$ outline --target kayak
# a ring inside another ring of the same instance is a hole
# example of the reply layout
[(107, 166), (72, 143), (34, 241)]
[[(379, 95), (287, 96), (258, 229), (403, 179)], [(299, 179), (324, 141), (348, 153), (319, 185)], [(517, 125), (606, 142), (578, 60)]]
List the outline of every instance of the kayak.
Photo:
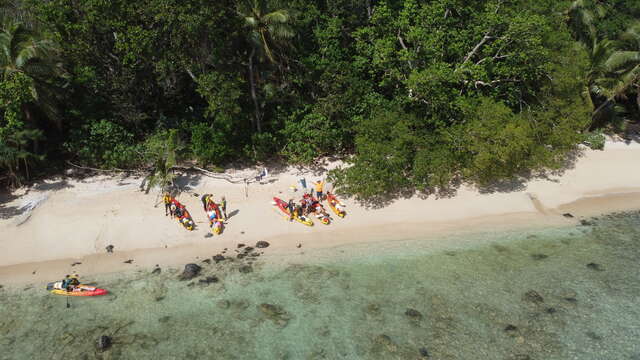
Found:
[(328, 195), (327, 193), (327, 201), (329, 206), (336, 215), (342, 218), (345, 217), (346, 213), (342, 208), (344, 205), (339, 201), (335, 195), (329, 193)]
[[(330, 218), (329, 216), (324, 209), (324, 208), (320, 202), (316, 202), (314, 206), (313, 207), (313, 211), (316, 216), (323, 224), (328, 225), (330, 224)], [(312, 201), (315, 200), (312, 197)]]
[(62, 289), (62, 281), (56, 282), (48, 283), (46, 289), (52, 293), (52, 294), (66, 296), (97, 296), (109, 294), (107, 290), (82, 284), (77, 286), (70, 292), (65, 289)]
[[(288, 204), (284, 201), (274, 196), (273, 201), (275, 202), (275, 206), (276, 206), (285, 214), (289, 217), (291, 216), (291, 215), (288, 209)], [(313, 221), (303, 215), (301, 216), (294, 216), (294, 219), (299, 222), (305, 225), (309, 226), (313, 226)]]
[(209, 206), (209, 210), (207, 214), (212, 233), (218, 235), (222, 233), (224, 226), (220, 210), (217, 204), (211, 203)]
[(178, 208), (182, 212), (181, 216), (177, 217), (179, 223), (186, 229), (190, 231), (194, 229), (195, 225), (189, 213), (184, 205), (183, 205), (175, 199), (171, 202), (176, 206), (176, 211)]

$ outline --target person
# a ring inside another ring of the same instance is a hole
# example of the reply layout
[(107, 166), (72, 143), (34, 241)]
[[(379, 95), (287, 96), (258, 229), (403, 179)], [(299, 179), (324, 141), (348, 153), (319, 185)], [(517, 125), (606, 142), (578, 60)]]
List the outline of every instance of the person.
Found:
[(208, 203), (211, 201), (212, 194), (203, 194), (201, 198), (201, 199), (205, 213), (207, 210)]
[(295, 204), (293, 199), (291, 198), (290, 198), (287, 205), (287, 208), (289, 212), (290, 216), (290, 221), (292, 221), (294, 216)]
[(227, 219), (227, 215), (226, 210), (227, 202), (225, 196), (222, 196), (221, 200), (220, 207), (222, 214), (224, 220), (226, 221)]
[(163, 197), (163, 201), (165, 206), (165, 216), (168, 216), (170, 213), (173, 217), (173, 213), (171, 207), (171, 197), (169, 192), (165, 192)]
[(181, 208), (177, 207), (176, 208), (174, 204), (175, 209), (174, 212), (175, 217), (180, 218), (183, 216), (183, 210)]
[(323, 198), (323, 191), (324, 181), (323, 181), (320, 179), (317, 180), (319, 181), (312, 183), (315, 185), (316, 195), (317, 198), (320, 202)]
[(301, 210), (300, 214), (304, 215), (308, 215), (310, 208), (308, 208), (306, 200), (303, 199), (301, 202), (300, 206), (300, 210)]
[(61, 287), (67, 291), (70, 292), (74, 290), (74, 288), (80, 284), (79, 279), (77, 274), (73, 274), (75, 275), (66, 275), (64, 279), (63, 278)]

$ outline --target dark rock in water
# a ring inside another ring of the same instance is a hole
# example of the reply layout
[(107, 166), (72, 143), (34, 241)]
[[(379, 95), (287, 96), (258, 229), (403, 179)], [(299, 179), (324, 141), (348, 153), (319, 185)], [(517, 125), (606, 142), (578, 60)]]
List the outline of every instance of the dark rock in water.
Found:
[(241, 259), (247, 256), (246, 255), (245, 253), (241, 253), (237, 255), (238, 260), (239, 259)]
[(301, 248), (302, 246), (302, 244), (298, 244), (297, 247), (297, 248)]
[(83, 263), (81, 262), (75, 262), (70, 265), (73, 267), (77, 265), (81, 265)]
[(245, 246), (246, 245), (242, 243), (238, 243), (240, 244), (237, 244), (237, 248), (241, 248)]
[(161, 323), (165, 323), (168, 322), (171, 318), (170, 316), (164, 316), (162, 317), (161, 317), (157, 320)]
[(243, 250), (247, 253), (253, 251), (254, 249), (255, 248), (249, 246), (247, 247)]
[(96, 345), (97, 349), (101, 351), (105, 351), (109, 349), (112, 344), (112, 338), (106, 335), (103, 335), (99, 337), (99, 338)]
[(226, 251), (229, 249), (227, 248), (222, 249), (225, 251)]
[(131, 264), (132, 264), (134, 260), (132, 259), (130, 259), (125, 261), (122, 263)]
[(270, 244), (266, 241), (258, 241), (255, 246), (257, 248), (265, 248), (269, 247)]
[(557, 312), (557, 311), (554, 307), (550, 307), (546, 309), (546, 312), (549, 314), (553, 314)]
[(227, 300), (219, 300), (217, 303), (218, 308), (224, 309), (228, 309), (230, 306), (230, 302)]
[(574, 216), (570, 213), (565, 213), (561, 215), (565, 216), (563, 217), (569, 218), (573, 218)]
[(288, 323), (291, 317), (281, 306), (265, 303), (261, 303), (258, 307), (261, 312), (270, 320), (276, 324), (281, 327), (285, 327)]
[(189, 280), (199, 275), (201, 268), (199, 265), (191, 263), (185, 265), (185, 268), (183, 272), (180, 276), (180, 280)]
[(593, 225), (593, 223), (587, 220), (582, 219), (584, 220), (580, 220), (580, 224), (584, 226), (589, 226)]
[(425, 347), (423, 347), (419, 349), (419, 352), (422, 357), (426, 357), (425, 358), (430, 356), (428, 349)]
[(603, 339), (602, 336), (597, 335), (596, 333), (592, 331), (588, 331), (587, 333), (586, 331), (586, 335), (593, 340), (594, 340), (598, 341)]
[(109, 246), (105, 246), (107, 247), (105, 248), (108, 253), (113, 253), (114, 246), (112, 245), (107, 245)]
[(537, 292), (534, 290), (530, 290), (524, 294), (522, 298), (523, 301), (528, 301), (534, 303), (540, 303), (544, 302), (544, 298)]
[(365, 309), (365, 312), (370, 315), (378, 315), (381, 313), (381, 309), (379, 305), (377, 304), (372, 303), (372, 304), (367, 305)]
[(532, 359), (529, 355), (525, 354), (517, 354), (511, 358), (514, 360), (532, 360)]
[(506, 326), (505, 326), (504, 330), (505, 332), (509, 332), (516, 331), (517, 329), (517, 327), (515, 325), (509, 324)]
[(214, 256), (213, 257), (212, 259), (216, 262), (214, 263), (218, 263), (224, 260), (225, 260), (225, 256), (221, 255), (222, 254), (218, 254)]
[(417, 321), (421, 320), (423, 316), (422, 315), (420, 312), (414, 309), (410, 308), (409, 308), (405, 311), (405, 315), (413, 320), (417, 320)]
[(594, 263), (593, 262), (586, 265), (587, 268), (597, 271), (604, 271), (600, 264)]
[(249, 265), (244, 265), (239, 268), (239, 271), (242, 273), (249, 273), (253, 272), (253, 268)]
[(208, 264), (212, 263), (211, 262), (211, 259), (205, 259), (201, 262)]
[(564, 299), (568, 302), (573, 303), (577, 303), (577, 299), (574, 297), (565, 297)]
[(160, 267), (156, 267), (152, 272), (152, 274), (156, 275), (161, 273), (161, 269)]
[(262, 254), (258, 253), (254, 253), (249, 255), (252, 257), (258, 257)]
[(397, 346), (389, 336), (384, 334), (379, 334), (374, 340), (374, 342), (378, 345), (383, 346), (387, 351), (392, 352), (396, 352), (397, 350)]
[(547, 258), (548, 256), (549, 255), (541, 254), (531, 254), (532, 259), (535, 260), (542, 260)]
[(199, 283), (204, 284), (216, 283), (219, 282), (219, 278), (217, 276), (213, 275), (214, 276), (209, 276), (204, 279), (199, 280)]

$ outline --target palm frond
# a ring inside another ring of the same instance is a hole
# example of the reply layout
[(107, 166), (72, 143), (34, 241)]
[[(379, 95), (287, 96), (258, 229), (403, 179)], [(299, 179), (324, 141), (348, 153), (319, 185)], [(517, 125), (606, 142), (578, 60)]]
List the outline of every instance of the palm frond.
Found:
[(612, 72), (623, 71), (640, 63), (640, 51), (614, 51), (609, 57), (604, 64), (607, 69)]
[(265, 24), (285, 24), (289, 22), (290, 18), (290, 16), (287, 10), (277, 10), (264, 15), (262, 18)]

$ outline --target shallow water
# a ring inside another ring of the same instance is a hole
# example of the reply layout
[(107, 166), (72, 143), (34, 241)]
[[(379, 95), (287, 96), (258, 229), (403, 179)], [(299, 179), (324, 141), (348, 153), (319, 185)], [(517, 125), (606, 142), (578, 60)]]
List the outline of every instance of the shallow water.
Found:
[[(164, 269), (158, 276), (145, 272), (96, 278), (97, 283), (113, 292), (108, 297), (72, 299), (68, 310), (65, 298), (49, 295), (42, 289), (0, 290), (0, 359), (144, 359), (149, 358), (278, 359), (640, 359), (640, 212), (601, 217), (589, 226), (494, 234), (479, 234), (467, 242), (445, 239), (452, 248), (435, 250), (424, 241), (397, 242), (387, 246), (374, 245), (326, 250), (314, 261), (297, 264), (256, 259), (249, 274), (238, 271), (248, 258), (203, 266), (205, 273), (193, 281), (177, 281), (178, 272)], [(115, 343), (108, 351), (97, 351), (94, 344), (101, 335), (111, 335)], [(220, 279), (219, 283), (201, 284), (197, 281), (215, 273)]]

